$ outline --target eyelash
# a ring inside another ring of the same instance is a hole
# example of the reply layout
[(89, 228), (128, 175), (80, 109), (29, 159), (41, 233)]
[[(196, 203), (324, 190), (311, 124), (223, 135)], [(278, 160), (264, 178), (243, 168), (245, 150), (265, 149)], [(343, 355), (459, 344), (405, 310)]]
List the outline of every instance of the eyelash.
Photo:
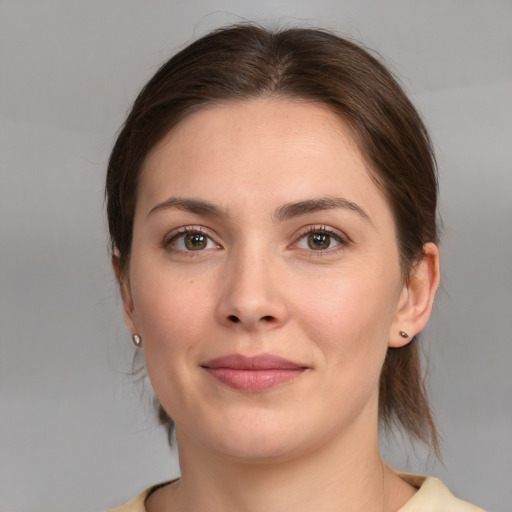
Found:
[(299, 235), (296, 241), (291, 246), (295, 246), (300, 242), (307, 238), (309, 235), (318, 233), (327, 235), (336, 241), (338, 245), (324, 249), (302, 249), (298, 248), (298, 250), (303, 250), (314, 257), (322, 257), (334, 254), (350, 245), (350, 240), (343, 234), (324, 225), (320, 226), (310, 226), (304, 229)]
[(176, 231), (165, 237), (162, 243), (164, 249), (170, 252), (178, 252), (186, 254), (190, 256), (197, 256), (203, 251), (201, 250), (194, 251), (189, 249), (189, 251), (177, 248), (173, 248), (171, 244), (176, 241), (180, 238), (190, 234), (195, 235), (202, 235), (206, 237), (209, 242), (213, 242), (217, 247), (219, 246), (201, 227), (189, 226), (185, 226), (187, 227), (180, 228)]
[[(315, 257), (321, 257), (334, 254), (348, 246), (350, 242), (347, 237), (336, 231), (325, 226), (309, 226), (300, 232), (296, 240), (289, 246), (308, 253), (308, 255)], [(220, 247), (201, 227), (191, 226), (187, 226), (178, 229), (169, 236), (165, 237), (162, 243), (162, 247), (169, 252), (177, 252), (191, 256), (198, 256), (205, 249), (191, 250), (185, 250), (170, 246), (180, 238), (190, 234), (204, 235), (208, 240), (207, 243), (211, 242)], [(297, 248), (296, 246), (307, 237), (312, 234), (318, 234), (318, 233), (326, 235), (335, 240), (338, 245), (324, 249), (307, 249)]]

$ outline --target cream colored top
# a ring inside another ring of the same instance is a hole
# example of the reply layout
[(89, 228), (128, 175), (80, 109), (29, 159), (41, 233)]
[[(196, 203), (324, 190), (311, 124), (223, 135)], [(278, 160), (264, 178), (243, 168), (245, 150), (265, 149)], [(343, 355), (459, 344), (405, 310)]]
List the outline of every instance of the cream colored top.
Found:
[[(484, 512), (483, 510), (457, 498), (446, 488), (440, 480), (432, 477), (425, 477), (413, 475), (403, 474), (402, 478), (419, 489), (415, 495), (402, 507), (396, 512)], [(132, 500), (123, 506), (111, 510), (110, 512), (146, 512), (145, 505), (145, 501), (148, 496), (155, 487), (151, 487), (140, 494)]]

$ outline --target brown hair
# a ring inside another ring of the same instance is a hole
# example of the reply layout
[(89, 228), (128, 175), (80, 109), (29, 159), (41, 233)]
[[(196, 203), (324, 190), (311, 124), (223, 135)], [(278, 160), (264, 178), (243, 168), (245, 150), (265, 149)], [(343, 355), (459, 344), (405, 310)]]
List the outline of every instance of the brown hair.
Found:
[[(139, 94), (116, 141), (109, 161), (106, 186), (108, 220), (113, 250), (118, 251), (117, 260), (120, 276), (125, 272), (130, 253), (138, 182), (144, 160), (151, 149), (187, 115), (207, 104), (272, 96), (309, 100), (326, 105), (350, 126), (374, 179), (388, 199), (396, 224), (401, 266), (405, 280), (422, 254), (424, 243), (437, 241), (436, 213), (437, 191), (436, 165), (429, 136), (419, 115), (393, 76), (375, 57), (355, 43), (323, 30), (296, 28), (272, 31), (253, 25), (237, 25), (212, 32), (184, 48), (161, 67)], [(388, 429), (395, 424), (402, 427), (410, 437), (424, 441), (438, 454), (438, 438), (424, 387), (417, 339), (400, 348), (389, 348), (380, 378), (379, 415), (382, 426)], [(172, 432), (172, 421), (160, 405), (159, 416)]]

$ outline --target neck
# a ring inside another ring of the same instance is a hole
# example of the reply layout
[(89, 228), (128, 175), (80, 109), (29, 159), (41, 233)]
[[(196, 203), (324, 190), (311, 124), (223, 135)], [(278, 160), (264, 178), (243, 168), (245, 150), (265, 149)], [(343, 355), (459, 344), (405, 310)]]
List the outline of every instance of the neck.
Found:
[[(166, 504), (165, 510), (195, 511), (200, 510), (207, 512), (216, 510), (244, 512), (274, 512), (288, 510), (296, 512), (316, 510), (327, 512), (343, 510), (347, 512), (387, 512), (397, 510), (414, 494), (414, 490), (387, 467), (380, 456), (377, 430), (371, 433), (353, 428), (353, 435), (347, 435), (288, 459), (253, 463), (226, 458), (203, 450), (178, 430), (177, 434), (180, 451), (180, 463), (182, 475), (179, 481), (165, 489), (158, 498), (159, 503)], [(159, 509), (146, 504), (148, 512)]]

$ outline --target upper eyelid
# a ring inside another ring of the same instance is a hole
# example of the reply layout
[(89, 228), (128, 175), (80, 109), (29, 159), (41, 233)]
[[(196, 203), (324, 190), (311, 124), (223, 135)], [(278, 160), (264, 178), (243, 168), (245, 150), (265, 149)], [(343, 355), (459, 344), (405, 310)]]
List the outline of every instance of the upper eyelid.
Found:
[(186, 225), (188, 226), (183, 226), (174, 229), (167, 233), (164, 237), (165, 240), (170, 240), (175, 237), (178, 236), (191, 233), (200, 233), (208, 236), (213, 239), (214, 237), (210, 235), (210, 231), (202, 226), (196, 225)]
[(343, 241), (347, 242), (351, 241), (347, 234), (340, 230), (327, 225), (311, 225), (305, 227), (298, 231), (295, 236), (297, 240), (302, 238), (307, 235), (311, 233), (318, 232), (322, 232), (336, 237)]
[[(352, 244), (352, 240), (341, 230), (323, 224), (321, 225), (312, 225), (302, 228), (294, 237), (294, 241), (287, 247), (290, 249), (305, 254), (309, 257), (313, 257), (317, 258), (333, 256), (346, 249)], [(334, 238), (337, 242), (335, 246), (326, 249), (316, 250), (303, 248), (298, 246), (308, 235), (317, 232), (324, 233)]]
[(165, 235), (162, 241), (162, 245), (165, 247), (169, 244), (174, 240), (178, 238), (187, 234), (196, 233), (202, 234), (206, 236), (213, 242), (220, 247), (222, 245), (217, 241), (217, 237), (211, 234), (210, 230), (207, 229), (202, 226), (194, 225), (190, 225), (188, 226), (183, 226), (170, 231), (170, 232)]

